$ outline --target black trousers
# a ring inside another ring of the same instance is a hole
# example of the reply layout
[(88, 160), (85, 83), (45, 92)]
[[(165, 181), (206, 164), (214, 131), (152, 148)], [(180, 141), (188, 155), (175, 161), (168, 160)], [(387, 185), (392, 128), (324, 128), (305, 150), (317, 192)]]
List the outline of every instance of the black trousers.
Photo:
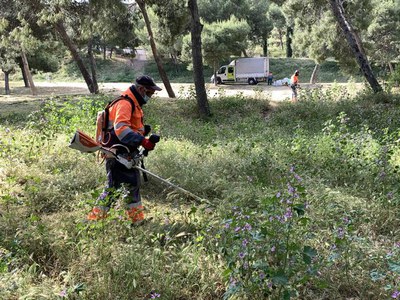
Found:
[(128, 169), (123, 165), (118, 162), (113, 158), (109, 158), (111, 159), (106, 159), (106, 163), (107, 183), (104, 190), (98, 199), (98, 204), (106, 207), (110, 207), (114, 203), (116, 199), (116, 195), (121, 193), (125, 203), (129, 206), (136, 204), (135, 206), (141, 203), (140, 189), (141, 181), (140, 172), (136, 168)]

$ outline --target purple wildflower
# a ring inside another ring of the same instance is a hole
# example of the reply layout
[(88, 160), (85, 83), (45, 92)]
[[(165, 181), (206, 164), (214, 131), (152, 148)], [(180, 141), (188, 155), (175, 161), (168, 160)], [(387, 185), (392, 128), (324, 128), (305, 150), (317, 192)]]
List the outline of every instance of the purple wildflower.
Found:
[(236, 233), (240, 231), (241, 229), (241, 227), (237, 226), (234, 230)]
[(400, 242), (396, 242), (398, 243), (395, 243), (395, 247), (396, 247), (400, 248)]
[(287, 208), (285, 213), (284, 215), (285, 219), (290, 219), (292, 216), (293, 215), (292, 212), (291, 208)]
[(284, 218), (280, 216), (276, 216), (276, 218), (279, 222), (284, 223), (285, 223), (285, 219)]
[(302, 179), (299, 175), (295, 173), (294, 176), (297, 181), (301, 182), (302, 180)]
[(231, 224), (228, 223), (224, 224), (224, 228), (227, 229), (231, 228), (230, 227), (230, 225)]
[(271, 252), (275, 252), (276, 251), (276, 247), (274, 246), (272, 246), (270, 250)]
[(233, 277), (230, 277), (230, 285), (232, 286), (236, 286), (237, 282)]
[(245, 247), (247, 246), (248, 242), (247, 238), (246, 240), (245, 238), (242, 242), (242, 246)]
[(151, 292), (150, 297), (151, 295), (151, 299), (160, 298), (161, 295), (155, 292)]
[(281, 196), (281, 192), (278, 192), (276, 195), (277, 198), (280, 198)]
[(262, 281), (265, 277), (265, 273), (261, 272), (259, 275), (259, 276)]
[(343, 228), (339, 227), (337, 230), (337, 234), (340, 239), (342, 239), (344, 236), (344, 232)]
[(59, 294), (60, 297), (66, 297), (67, 295), (67, 291), (66, 290), (62, 290)]
[(108, 197), (108, 192), (105, 191), (101, 193), (99, 197), (99, 200), (103, 200), (106, 199), (107, 195)]
[(239, 254), (239, 258), (242, 259), (245, 257), (245, 253), (241, 252)]
[(252, 226), (250, 224), (246, 223), (243, 229), (250, 231), (252, 228)]
[(398, 299), (400, 295), (400, 293), (397, 289), (396, 292), (395, 290), (391, 296), (393, 299)]
[(295, 188), (289, 183), (287, 184), (288, 190), (288, 192), (290, 195), (294, 195), (295, 193)]

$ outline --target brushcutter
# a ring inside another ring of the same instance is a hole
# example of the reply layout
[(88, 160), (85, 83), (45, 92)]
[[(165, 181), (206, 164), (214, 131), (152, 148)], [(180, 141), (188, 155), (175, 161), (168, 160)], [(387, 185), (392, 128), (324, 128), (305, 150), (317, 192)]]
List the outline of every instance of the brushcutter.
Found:
[[(142, 147), (139, 149), (139, 153), (130, 159), (124, 157), (118, 154), (117, 155), (116, 147), (121, 147), (126, 149), (129, 154), (129, 149), (125, 146), (121, 144), (117, 144), (110, 148), (101, 146), (101, 145), (88, 135), (79, 130), (77, 130), (74, 135), (70, 142), (69, 147), (84, 153), (94, 153), (98, 151), (103, 153), (110, 158), (114, 158), (128, 169), (136, 168), (146, 174), (150, 175), (164, 183), (190, 196), (200, 202), (208, 202), (208, 201), (188, 191), (153, 173), (145, 169), (143, 165), (143, 159), (147, 154), (147, 150)], [(157, 143), (159, 141), (159, 137), (153, 135), (151, 138), (153, 143)]]

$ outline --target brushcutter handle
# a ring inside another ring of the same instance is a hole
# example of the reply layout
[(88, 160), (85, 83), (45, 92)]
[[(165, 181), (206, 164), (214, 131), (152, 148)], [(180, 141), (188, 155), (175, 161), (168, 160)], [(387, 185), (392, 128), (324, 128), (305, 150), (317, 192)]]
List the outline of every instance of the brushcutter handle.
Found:
[[(160, 140), (160, 136), (153, 134), (149, 137), (149, 141), (154, 144), (157, 144)], [(143, 153), (143, 156), (147, 156), (149, 151), (148, 149), (144, 149), (142, 153)]]
[(149, 137), (149, 139), (150, 141), (155, 144), (159, 142), (160, 140), (160, 136), (153, 134)]

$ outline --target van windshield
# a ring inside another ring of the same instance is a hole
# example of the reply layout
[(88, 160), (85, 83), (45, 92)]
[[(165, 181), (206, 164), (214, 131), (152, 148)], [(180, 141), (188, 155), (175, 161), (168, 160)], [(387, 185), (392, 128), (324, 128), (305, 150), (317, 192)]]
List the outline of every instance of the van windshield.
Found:
[(226, 67), (221, 67), (218, 72), (218, 74), (224, 74), (226, 69)]

